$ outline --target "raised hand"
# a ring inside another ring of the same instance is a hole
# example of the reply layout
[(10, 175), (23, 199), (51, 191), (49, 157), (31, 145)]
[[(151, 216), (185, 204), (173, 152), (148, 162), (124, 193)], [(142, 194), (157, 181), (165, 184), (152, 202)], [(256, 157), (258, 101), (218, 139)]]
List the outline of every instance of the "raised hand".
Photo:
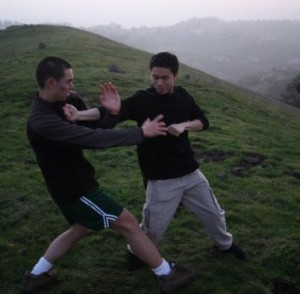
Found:
[(147, 138), (158, 136), (165, 136), (167, 135), (167, 131), (168, 129), (165, 124), (162, 120), (163, 119), (163, 115), (160, 114), (152, 120), (149, 119), (149, 118), (143, 123), (142, 128), (143, 133), (145, 137), (149, 137)]
[(115, 87), (110, 81), (109, 83), (105, 83), (102, 85), (100, 85), (102, 92), (99, 98), (101, 105), (105, 107), (110, 113), (115, 115), (119, 113), (121, 106), (121, 99), (116, 88)]

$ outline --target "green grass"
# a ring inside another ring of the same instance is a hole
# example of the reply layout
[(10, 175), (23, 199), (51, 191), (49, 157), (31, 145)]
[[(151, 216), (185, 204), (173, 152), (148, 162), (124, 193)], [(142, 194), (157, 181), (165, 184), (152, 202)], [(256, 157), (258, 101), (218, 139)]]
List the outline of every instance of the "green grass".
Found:
[[(300, 289), (300, 262), (299, 255), (300, 233), (300, 159), (300, 115), (297, 111), (214, 78), (183, 65), (177, 82), (187, 89), (206, 112), (211, 124), (210, 129), (204, 132), (189, 134), (202, 170), (210, 182), (221, 205), (226, 211), (228, 229), (233, 233), (236, 242), (242, 246), (249, 255), (249, 262), (240, 262), (232, 256), (222, 254), (214, 250), (201, 224), (184, 210), (178, 212), (160, 245), (161, 253), (168, 259), (183, 263), (194, 263), (197, 268), (197, 276), (194, 282), (176, 293), (248, 294), (295, 293)], [(18, 293), (19, 285), (25, 271), (31, 268), (43, 253), (53, 238), (67, 228), (67, 224), (50, 198), (34, 156), (26, 137), (26, 121), (30, 110), (31, 98), (37, 88), (34, 76), (35, 67), (39, 60), (48, 55), (58, 55), (70, 61), (74, 67), (76, 88), (90, 105), (96, 105), (99, 93), (98, 83), (113, 81), (123, 97), (149, 85), (148, 53), (136, 50), (86, 32), (66, 27), (44, 26), (22, 26), (0, 31), (0, 150), (1, 154), (0, 167), (0, 257), (0, 293)], [(99, 234), (92, 232), (56, 265), (61, 281), (40, 293), (157, 293), (156, 281), (152, 273), (147, 269), (132, 273), (127, 272), (125, 266), (125, 240), (115, 232), (109, 230)], [(94, 165), (101, 185), (140, 219), (144, 194), (134, 146), (86, 152), (87, 156)], [(262, 162), (248, 165), (245, 160), (250, 153), (262, 155)], [(108, 66), (113, 63), (119, 65), (126, 74), (109, 73)], [(37, 49), (40, 42), (46, 43), (46, 49)], [(184, 73), (190, 73), (191, 80), (182, 79)], [(131, 126), (130, 121), (120, 127)], [(222, 154), (218, 159), (215, 154)], [(233, 172), (240, 168), (240, 173)]]

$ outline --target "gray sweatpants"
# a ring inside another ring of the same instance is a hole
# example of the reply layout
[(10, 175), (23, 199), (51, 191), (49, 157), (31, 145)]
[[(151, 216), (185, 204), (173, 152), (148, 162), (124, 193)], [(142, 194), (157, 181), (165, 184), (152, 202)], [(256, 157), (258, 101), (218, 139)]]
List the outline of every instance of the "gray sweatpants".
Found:
[(147, 185), (146, 194), (146, 201), (143, 208), (143, 217), (141, 225), (143, 230), (156, 245), (157, 245), (166, 230), (174, 215), (180, 202), (187, 210), (195, 215), (203, 224), (209, 236), (219, 250), (226, 250), (232, 245), (232, 235), (228, 232), (226, 228), (225, 211), (220, 207), (206, 178), (199, 170), (197, 170), (187, 175), (179, 178), (164, 180), (149, 180)]

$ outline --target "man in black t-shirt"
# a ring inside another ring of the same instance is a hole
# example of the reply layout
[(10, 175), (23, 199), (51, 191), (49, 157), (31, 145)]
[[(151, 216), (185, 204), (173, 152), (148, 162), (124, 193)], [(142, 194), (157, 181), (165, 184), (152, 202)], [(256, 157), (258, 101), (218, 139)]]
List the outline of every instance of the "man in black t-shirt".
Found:
[[(168, 128), (168, 135), (147, 139), (141, 144), (137, 146), (137, 151), (139, 163), (144, 179), (146, 191), (146, 199), (143, 209), (143, 216), (141, 227), (154, 243), (158, 244), (172, 219), (180, 203), (203, 223), (209, 236), (220, 251), (233, 253), (238, 259), (245, 260), (246, 256), (242, 249), (233, 243), (233, 238), (226, 228), (225, 212), (220, 206), (207, 180), (198, 167), (188, 136), (188, 132), (197, 132), (207, 129), (209, 125), (208, 119), (202, 110), (195, 102), (193, 97), (183, 88), (174, 84), (179, 70), (179, 63), (176, 56), (167, 52), (163, 52), (153, 55), (149, 65), (151, 72), (152, 84), (150, 88), (136, 92), (133, 96), (121, 101), (120, 109), (114, 113), (116, 123), (126, 120), (136, 121), (139, 127), (147, 117), (151, 119), (162, 113), (164, 122)], [(66, 113), (68, 119), (75, 121), (93, 121), (98, 119), (100, 108), (96, 108), (86, 111), (78, 111), (71, 107)], [(133, 254), (129, 254), (128, 267), (130, 271), (140, 267), (143, 263)], [(103, 97), (113, 96), (116, 101), (120, 98), (115, 87), (109, 84), (106, 92), (103, 93)]]

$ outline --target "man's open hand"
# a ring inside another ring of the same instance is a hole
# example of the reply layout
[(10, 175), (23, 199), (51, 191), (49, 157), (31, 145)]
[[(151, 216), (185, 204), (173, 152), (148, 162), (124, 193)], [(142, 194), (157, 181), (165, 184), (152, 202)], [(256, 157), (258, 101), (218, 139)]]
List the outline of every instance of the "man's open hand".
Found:
[(149, 119), (149, 118), (143, 123), (142, 128), (144, 136), (147, 137), (164, 136), (168, 135), (167, 134), (167, 131), (168, 129), (163, 121), (163, 115), (160, 114), (152, 120)]

